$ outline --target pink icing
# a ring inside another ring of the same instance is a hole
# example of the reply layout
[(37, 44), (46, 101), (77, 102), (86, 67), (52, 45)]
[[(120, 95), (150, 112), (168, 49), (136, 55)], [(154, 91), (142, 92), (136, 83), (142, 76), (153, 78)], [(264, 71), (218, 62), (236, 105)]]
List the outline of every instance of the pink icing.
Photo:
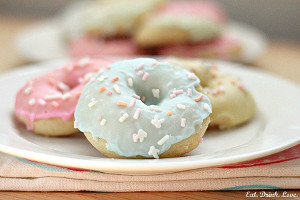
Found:
[(96, 57), (100, 55), (122, 56), (132, 56), (141, 55), (144, 53), (136, 47), (132, 40), (128, 39), (117, 39), (101, 40), (94, 38), (86, 37), (82, 37), (72, 41), (69, 48), (69, 54), (74, 57), (83, 56), (89, 56)]
[(175, 1), (170, 1), (163, 5), (154, 16), (157, 15), (157, 16), (162, 15), (191, 15), (203, 17), (210, 19), (219, 23), (221, 23), (226, 20), (225, 19), (225, 14), (221, 8), (216, 3), (209, 1), (186, 1), (182, 0), (177, 1), (173, 0)]
[(203, 42), (191, 44), (176, 45), (165, 47), (159, 49), (158, 52), (159, 55), (170, 56), (170, 55), (177, 56), (194, 57), (198, 57), (205, 54), (210, 52), (214, 54), (215, 54), (216, 57), (224, 59), (234, 59), (234, 57), (238, 56), (232, 54), (232, 50), (240, 47), (240, 43), (236, 40), (228, 37), (223, 36), (215, 40), (207, 42)]
[[(40, 119), (60, 118), (66, 121), (70, 120), (73, 116), (77, 103), (81, 91), (88, 80), (84, 77), (90, 73), (94, 73), (98, 72), (100, 68), (104, 67), (112, 63), (111, 61), (102, 59), (92, 60), (87, 59), (85, 60), (82, 59), (68, 64), (61, 68), (55, 70), (49, 73), (33, 79), (27, 82), (17, 93), (15, 105), (15, 112), (16, 116), (22, 116), (25, 118), (27, 129), (32, 130), (34, 121)], [(54, 99), (46, 99), (47, 94), (48, 95), (52, 93), (63, 95), (65, 99), (61, 97)]]

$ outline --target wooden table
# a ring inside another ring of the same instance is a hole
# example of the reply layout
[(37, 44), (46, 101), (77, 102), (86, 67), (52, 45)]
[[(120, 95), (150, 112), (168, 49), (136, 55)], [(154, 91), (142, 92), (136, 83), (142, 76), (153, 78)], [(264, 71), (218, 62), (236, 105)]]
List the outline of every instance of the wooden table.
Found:
[[(135, 198), (140, 199), (206, 199), (239, 199), (246, 198), (247, 191), (227, 191), (225, 192), (147, 192), (125, 193), (103, 193), (81, 192), (4, 192), (0, 192), (0, 199), (31, 199), (41, 199), (45, 200), (50, 199), (91, 199), (100, 198), (104, 200), (109, 199), (131, 199)], [(267, 50), (259, 59), (251, 64), (253, 67), (265, 70), (290, 80), (295, 83), (300, 84), (300, 42), (284, 41), (273, 40), (271, 41)], [(29, 64), (30, 62), (20, 57), (15, 51), (13, 47), (14, 38), (20, 30), (29, 25), (37, 22), (36, 19), (19, 18), (0, 15), (0, 73), (10, 70), (24, 64)], [(300, 191), (292, 191), (297, 193), (300, 197)]]

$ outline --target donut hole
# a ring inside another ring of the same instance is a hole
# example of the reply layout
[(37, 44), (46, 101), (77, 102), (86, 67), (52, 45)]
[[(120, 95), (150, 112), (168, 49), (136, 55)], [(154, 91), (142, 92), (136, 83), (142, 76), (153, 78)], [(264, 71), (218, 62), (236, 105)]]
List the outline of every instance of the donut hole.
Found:
[[(144, 87), (145, 86), (139, 84), (135, 88), (134, 86), (134, 91), (136, 95), (140, 96), (143, 103), (148, 106), (152, 105), (156, 105), (156, 106), (160, 105), (160, 104), (165, 97), (164, 92), (161, 88), (157, 87), (150, 88)], [(153, 89), (158, 89), (159, 91), (159, 98), (155, 97), (154, 96), (152, 90)], [(145, 98), (145, 100), (142, 99)]]

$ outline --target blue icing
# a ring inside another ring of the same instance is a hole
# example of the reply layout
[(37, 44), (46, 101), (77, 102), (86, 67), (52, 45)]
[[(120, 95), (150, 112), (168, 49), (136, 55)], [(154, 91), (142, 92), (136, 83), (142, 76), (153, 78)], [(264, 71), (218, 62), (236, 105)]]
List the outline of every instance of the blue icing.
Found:
[[(208, 117), (210, 113), (202, 106), (206, 103), (211, 110), (211, 104), (208, 98), (204, 94), (201, 101), (197, 102), (194, 99), (201, 94), (194, 88), (200, 86), (199, 78), (189, 79), (187, 75), (188, 71), (172, 65), (168, 63), (159, 62), (154, 59), (146, 58), (137, 58), (139, 59), (126, 60), (112, 64), (110, 70), (104, 70), (104, 73), (97, 75), (94, 81), (89, 82), (83, 90), (75, 112), (75, 119), (78, 123), (79, 130), (83, 132), (90, 132), (95, 139), (99, 137), (107, 141), (107, 149), (125, 157), (134, 157), (137, 155), (141, 155), (145, 157), (153, 157), (148, 154), (151, 145), (158, 149), (160, 154), (168, 150), (171, 145), (189, 137), (200, 130), (203, 120)], [(142, 142), (133, 142), (133, 134), (138, 132), (141, 128), (147, 135)], [(145, 103), (138, 99), (133, 107), (129, 106), (134, 94), (147, 97)], [(151, 122), (156, 114), (159, 120), (164, 119), (159, 129)], [(177, 91), (183, 89), (183, 94), (179, 94), (174, 98), (169, 98), (175, 87)], [(145, 64), (141, 70), (143, 75), (137, 76), (137, 67), (141, 64)], [(169, 138), (161, 146), (157, 142), (169, 134)], [(141, 108), (141, 112), (138, 119), (133, 118), (137, 108)], [(152, 89), (159, 89), (159, 98), (154, 97)], [(160, 108), (161, 112), (154, 111), (150, 109), (151, 104)], [(119, 100), (127, 103), (126, 107), (116, 105)], [(121, 91), (121, 95), (116, 92), (112, 85), (117, 85)], [(185, 127), (181, 127), (181, 119), (186, 118), (186, 123)], [(128, 83), (128, 78), (132, 78), (134, 86), (130, 87)], [(128, 114), (128, 118), (121, 122), (119, 120), (126, 113)], [(99, 116), (106, 121), (105, 125), (101, 125), (102, 121), (96, 120)], [(192, 97), (187, 95), (187, 88), (192, 89)], [(99, 88), (103, 86), (107, 87), (105, 91), (99, 93)], [(185, 105), (185, 109), (179, 109), (176, 104), (181, 104)], [(147, 80), (142, 80), (144, 73), (149, 73)], [(118, 81), (112, 83), (112, 78), (118, 76)], [(108, 89), (112, 91), (112, 95), (107, 94)], [(167, 115), (168, 110), (172, 112), (172, 116)], [(107, 77), (103, 81), (99, 81), (103, 76)], [(88, 106), (92, 102), (93, 106)]]

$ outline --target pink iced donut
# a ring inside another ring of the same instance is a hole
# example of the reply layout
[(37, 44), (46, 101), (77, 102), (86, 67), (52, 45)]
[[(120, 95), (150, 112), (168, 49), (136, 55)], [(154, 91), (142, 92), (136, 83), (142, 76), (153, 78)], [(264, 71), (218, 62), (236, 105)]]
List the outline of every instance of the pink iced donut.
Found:
[(141, 55), (142, 51), (137, 48), (131, 39), (115, 39), (103, 40), (95, 38), (89, 37), (83, 37), (76, 39), (71, 42), (69, 48), (69, 53), (72, 57), (76, 57), (87, 56), (96, 57), (100, 55), (123, 56), (132, 56)]
[(240, 44), (237, 40), (227, 37), (224, 37), (224, 36), (214, 40), (206, 42), (201, 42), (190, 44), (175, 45), (164, 47), (158, 49), (158, 55), (171, 56), (195, 57), (214, 58), (219, 58), (227, 60), (237, 60), (239, 57), (242, 49)]
[(112, 62), (102, 59), (92, 60), (88, 58), (83, 58), (83, 59), (70, 63), (61, 68), (60, 68), (29, 81), (20, 89), (16, 96), (15, 109), (15, 113), (18, 120), (26, 125), (27, 129), (39, 134), (47, 136), (60, 136), (69, 135), (78, 131), (74, 127), (74, 113), (77, 102), (85, 83), (91, 78), (93, 74), (97, 73), (101, 67), (105, 67)]

